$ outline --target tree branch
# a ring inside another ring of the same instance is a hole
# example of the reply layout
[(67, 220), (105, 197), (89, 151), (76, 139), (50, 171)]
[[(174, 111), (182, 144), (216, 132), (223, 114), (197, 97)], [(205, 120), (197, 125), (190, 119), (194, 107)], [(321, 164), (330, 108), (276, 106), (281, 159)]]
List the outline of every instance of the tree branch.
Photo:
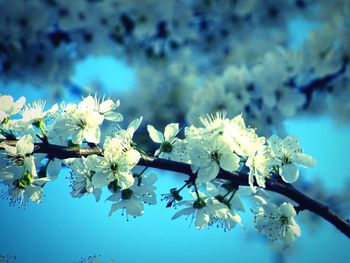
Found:
[(309, 83), (303, 86), (299, 87), (300, 91), (305, 94), (306, 98), (306, 99), (305, 103), (303, 107), (305, 110), (309, 106), (310, 106), (314, 92), (319, 91), (324, 91), (328, 85), (329, 85), (335, 80), (339, 77), (343, 75), (346, 71), (349, 60), (346, 56), (343, 60), (342, 65), (338, 70), (332, 73), (330, 73), (322, 77), (317, 78), (313, 80)]
[[(350, 238), (350, 222), (344, 219), (331, 210), (328, 206), (317, 201), (309, 197), (298, 190), (291, 185), (282, 181), (278, 181), (274, 179), (266, 179), (266, 190), (278, 193), (289, 198), (298, 204), (297, 208), (298, 212), (302, 210), (308, 210), (318, 215), (331, 223), (349, 238)], [(98, 147), (86, 148), (61, 146), (45, 143), (36, 143), (34, 149), (33, 153), (43, 153), (48, 155), (49, 157), (61, 159), (86, 157), (93, 154), (102, 155), (102, 151)], [(186, 174), (193, 177), (194, 175), (189, 164), (163, 159), (156, 158), (143, 155), (138, 164), (138, 165)], [(221, 170), (217, 177), (217, 178), (227, 180), (236, 185), (245, 186), (249, 186), (247, 174), (239, 172), (231, 173)], [(16, 140), (0, 140), (0, 149), (3, 149), (2, 145), (4, 144), (12, 146), (16, 146)]]

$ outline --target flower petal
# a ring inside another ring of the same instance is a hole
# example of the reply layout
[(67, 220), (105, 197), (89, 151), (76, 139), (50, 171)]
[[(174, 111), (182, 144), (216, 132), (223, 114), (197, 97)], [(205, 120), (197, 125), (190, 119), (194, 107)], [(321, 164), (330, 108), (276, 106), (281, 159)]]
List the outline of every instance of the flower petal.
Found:
[(209, 215), (206, 213), (204, 209), (198, 209), (196, 215), (195, 224), (197, 228), (203, 228), (207, 227), (210, 219)]
[(33, 139), (31, 135), (27, 134), (28, 135), (23, 136), (16, 144), (17, 153), (23, 155), (25, 155), (33, 152), (34, 148), (34, 144)]
[(129, 215), (137, 217), (143, 215), (144, 213), (144, 207), (143, 203), (139, 200), (134, 198), (130, 198), (132, 199), (126, 200), (126, 210)]
[(106, 99), (108, 100), (104, 100), (99, 106), (99, 112), (103, 114), (104, 114), (113, 110), (114, 110), (117, 106), (118, 108), (119, 100), (115, 103), (110, 99)]
[(157, 143), (161, 143), (164, 142), (164, 138), (163, 134), (154, 128), (155, 127), (151, 125), (147, 125), (147, 129), (149, 133), (150, 138), (155, 142)]
[(131, 187), (134, 183), (134, 178), (131, 173), (121, 173), (123, 174), (119, 174), (119, 177), (118, 184), (122, 189), (126, 189)]
[(316, 164), (316, 160), (311, 156), (303, 153), (298, 153), (293, 156), (293, 162), (295, 162), (306, 167), (311, 167), (315, 165)]
[(179, 211), (173, 215), (172, 220), (174, 220), (182, 216), (187, 215), (187, 216), (194, 213), (195, 209), (194, 211), (194, 208), (190, 207), (183, 209)]
[(177, 123), (170, 123), (172, 124), (168, 124), (165, 128), (164, 135), (166, 141), (168, 141), (172, 142), (178, 133), (179, 131), (179, 124)]
[(213, 162), (208, 166), (199, 168), (196, 181), (199, 183), (204, 183), (208, 182), (213, 179), (218, 175), (219, 170), (219, 166), (214, 162)]
[(34, 160), (34, 156), (29, 156), (24, 159), (24, 164), (26, 168), (33, 177), (37, 177), (37, 174)]
[(108, 174), (99, 172), (97, 172), (92, 178), (92, 182), (93, 186), (97, 188), (101, 188), (107, 185), (110, 181), (108, 177)]
[(280, 168), (280, 174), (283, 180), (288, 183), (293, 183), (298, 180), (299, 175), (299, 171), (297, 167), (294, 163), (289, 163), (287, 164), (286, 164), (281, 167)]
[(123, 115), (119, 113), (111, 111), (109, 112), (103, 114), (103, 115), (105, 119), (110, 121), (117, 122), (123, 121)]
[(110, 216), (116, 211), (125, 207), (125, 202), (121, 201), (123, 202), (117, 203), (113, 203), (110, 210), (109, 215)]
[(220, 167), (225, 170), (231, 172), (232, 172), (236, 171), (239, 167), (240, 158), (234, 153), (230, 152), (226, 152), (221, 156), (220, 161)]

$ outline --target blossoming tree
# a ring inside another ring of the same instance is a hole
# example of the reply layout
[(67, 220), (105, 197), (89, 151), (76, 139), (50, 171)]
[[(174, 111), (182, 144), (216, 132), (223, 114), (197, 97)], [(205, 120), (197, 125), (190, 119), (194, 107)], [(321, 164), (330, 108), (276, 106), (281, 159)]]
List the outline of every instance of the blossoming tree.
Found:
[[(240, 0), (204, 1), (197, 0), (145, 1), (98, 1), (35, 0), (31, 1), (3, 0), (0, 5), (3, 14), (0, 18), (0, 85), (10, 85), (13, 80), (34, 84), (43, 89), (49, 87), (48, 100), (55, 102), (51, 108), (45, 108), (45, 101), (40, 98), (29, 104), (23, 96), (0, 91), (0, 176), (1, 190), (10, 204), (23, 207), (29, 202), (41, 203), (45, 187), (56, 179), (62, 168), (70, 170), (71, 196), (76, 198), (92, 194), (99, 201), (103, 188), (111, 193), (107, 200), (111, 202), (110, 215), (121, 209), (126, 216), (137, 217), (144, 215), (144, 204), (154, 205), (157, 201), (156, 192), (157, 174), (147, 168), (177, 172), (187, 175), (186, 180), (171, 188), (160, 199), (165, 201), (165, 206), (179, 208), (172, 218), (186, 217), (192, 219), (197, 229), (219, 226), (226, 230), (246, 225), (239, 214), (246, 212), (246, 202), (241, 202), (241, 197), (248, 198), (256, 230), (268, 239), (289, 247), (301, 233), (298, 223), (298, 212), (306, 210), (330, 222), (342, 233), (350, 237), (350, 221), (341, 216), (341, 211), (311, 197), (302, 189), (297, 189), (296, 182), (303, 177), (299, 167), (313, 167), (317, 160), (304, 152), (297, 137), (288, 135), (284, 127), (284, 121), (294, 116), (330, 114), (340, 123), (348, 123), (350, 114), (349, 56), (349, 23), (350, 3), (346, 0), (328, 1), (297, 0), (275, 1)], [(78, 85), (71, 77), (74, 65), (90, 55), (96, 56), (107, 55), (126, 61), (136, 74), (138, 82), (135, 87), (122, 94), (108, 98), (100, 97), (107, 92), (98, 84), (91, 88)], [(66, 94), (84, 96), (79, 103), (62, 102)], [(126, 125), (124, 119), (132, 120)]]

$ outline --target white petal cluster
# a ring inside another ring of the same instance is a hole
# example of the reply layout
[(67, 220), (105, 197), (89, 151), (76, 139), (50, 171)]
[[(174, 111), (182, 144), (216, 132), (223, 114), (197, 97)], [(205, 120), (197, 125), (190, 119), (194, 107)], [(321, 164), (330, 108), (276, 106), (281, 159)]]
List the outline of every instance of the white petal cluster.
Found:
[(35, 166), (34, 157), (35, 156), (31, 155), (34, 149), (34, 144), (33, 139), (31, 135), (25, 135), (19, 140), (17, 142), (15, 147), (13, 146), (3, 145), (4, 148), (6, 152), (8, 161), (10, 166), (21, 167), (22, 169), (22, 167), (30, 173), (32, 177), (36, 177), (37, 175), (36, 169)]
[(120, 209), (125, 210), (127, 215), (130, 215), (136, 217), (140, 216), (144, 214), (144, 202), (152, 205), (156, 204), (156, 196), (155, 191), (156, 187), (154, 185), (157, 179), (156, 174), (150, 173), (152, 174), (143, 175), (137, 178), (134, 183), (130, 188), (119, 190), (108, 198), (107, 200), (113, 202), (111, 209), (109, 213), (110, 216), (116, 211)]
[(104, 119), (115, 122), (123, 121), (123, 118), (121, 114), (113, 111), (119, 106), (119, 101), (115, 102), (109, 99), (104, 100), (100, 103), (96, 97), (88, 96), (82, 100), (79, 104), (73, 104), (61, 105), (62, 111), (57, 117), (56, 124), (51, 134), (55, 138), (55, 132), (59, 131), (61, 137), (64, 139), (70, 138), (73, 144), (81, 145), (84, 142), (99, 144), (101, 135), (100, 126), (103, 123)]
[(8, 95), (0, 95), (0, 123), (2, 123), (7, 119), (13, 115), (17, 114), (22, 108), (23, 107), (26, 100), (23, 96), (21, 97), (16, 101), (14, 101), (13, 97)]
[[(236, 224), (241, 224), (241, 220), (240, 216), (233, 211), (229, 209), (226, 205), (217, 200), (216, 198), (207, 196), (202, 193), (198, 193), (201, 197), (194, 201), (182, 201), (177, 204), (185, 206), (187, 207), (183, 209), (174, 214), (172, 218), (173, 220), (183, 216), (191, 217), (194, 222), (195, 226), (200, 229), (206, 228), (210, 226), (215, 225), (222, 226), (225, 230), (229, 230), (233, 228)], [(190, 192), (195, 199), (196, 195), (195, 192)]]
[(103, 156), (92, 155), (87, 158), (87, 164), (89, 168), (95, 172), (92, 178), (92, 184), (94, 187), (101, 188), (108, 185), (111, 181), (117, 180), (118, 184), (122, 189), (126, 189), (130, 187), (134, 184), (134, 178), (132, 175), (131, 171), (136, 165), (141, 157), (139, 152), (133, 148), (132, 148), (130, 144), (125, 141), (124, 138), (118, 136), (116, 137), (106, 137), (103, 147), (104, 149)]
[(305, 167), (310, 167), (315, 165), (316, 163), (315, 159), (308, 155), (302, 152), (299, 141), (296, 137), (288, 136), (283, 139), (275, 135), (274, 135), (269, 138), (268, 142), (271, 148), (274, 159), (274, 163), (278, 166), (278, 170), (280, 175), (285, 182), (292, 183), (298, 180), (299, 174), (299, 170), (297, 165), (301, 165)]
[(1, 162), (0, 182), (8, 187), (5, 195), (11, 205), (17, 205), (20, 207), (26, 206), (30, 200), (37, 203), (40, 203), (42, 199), (42, 185), (49, 181), (49, 178), (39, 178), (37, 172), (33, 154), (34, 144), (32, 136), (28, 134), (17, 141), (16, 146), (9, 146), (2, 143), (0, 146), (5, 149), (5, 157), (3, 160), (7, 162), (6, 164)]
[(25, 105), (23, 109), (21, 111), (22, 119), (20, 119), (17, 123), (18, 129), (27, 129), (32, 127), (32, 125), (39, 127), (44, 119), (44, 118), (54, 116), (54, 115), (58, 109), (58, 105), (54, 104), (50, 109), (46, 111), (44, 110), (46, 102), (42, 100), (38, 100), (30, 104)]
[[(310, 156), (303, 153), (297, 137), (288, 136), (283, 139), (273, 135), (268, 139), (257, 134), (256, 130), (246, 125), (241, 114), (229, 119), (223, 112), (199, 118), (203, 126), (198, 127), (193, 125), (185, 128), (182, 134), (178, 123), (171, 123), (165, 126), (164, 132), (160, 132), (152, 125), (146, 126), (150, 137), (159, 147), (152, 157), (143, 152), (133, 140), (134, 134), (141, 125), (142, 117), (135, 119), (124, 129), (118, 125), (100, 144), (101, 134), (100, 127), (105, 119), (114, 122), (120, 122), (124, 117), (114, 110), (119, 106), (119, 101), (114, 102), (110, 99), (100, 99), (90, 96), (86, 97), (78, 104), (61, 104), (59, 111), (57, 104), (45, 111), (45, 102), (41, 100), (23, 106), (24, 98), (14, 102), (11, 96), (0, 96), (4, 105), (0, 105), (0, 112), (3, 116), (1, 130), (0, 149), (5, 157), (0, 159), (0, 182), (8, 188), (5, 194), (11, 203), (23, 206), (30, 201), (41, 203), (45, 184), (56, 178), (62, 167), (62, 157), (49, 154), (35, 153), (35, 138), (40, 139), (42, 148), (46, 145), (50, 147), (73, 146), (65, 150), (81, 151), (81, 157), (65, 159), (63, 164), (71, 170), (71, 195), (78, 198), (92, 193), (98, 201), (105, 186), (113, 193), (107, 200), (113, 202), (109, 215), (120, 209), (128, 215), (135, 217), (143, 215), (145, 203), (152, 205), (157, 203), (155, 189), (156, 175), (144, 173), (148, 167), (140, 172), (138, 164), (158, 158), (164, 158), (187, 164), (189, 177), (181, 188), (173, 188), (162, 200), (168, 200), (167, 206), (185, 206), (175, 214), (172, 219), (176, 219), (183, 216), (191, 217), (196, 227), (200, 229), (215, 225), (230, 231), (236, 224), (243, 225), (237, 211), (245, 212), (245, 208), (240, 198), (246, 190), (228, 177), (247, 176), (249, 195), (253, 194), (259, 205), (253, 210), (257, 229), (271, 240), (281, 239), (287, 246), (301, 233), (294, 219), (296, 212), (291, 204), (285, 203), (279, 206), (268, 203), (260, 196), (267, 180), (279, 175), (286, 182), (291, 183), (297, 181), (299, 174), (298, 165), (309, 167), (315, 164), (315, 160)], [(184, 200), (181, 191), (187, 187), (193, 200)], [(12, 119), (17, 113), (22, 118)]]
[(92, 170), (91, 171), (87, 165), (86, 158), (82, 157), (81, 159), (74, 159), (70, 162), (67, 163), (69, 163), (69, 167), (71, 170), (71, 174), (70, 178), (72, 191), (71, 193), (72, 197), (77, 197), (79, 198), (86, 194), (91, 194), (91, 193), (95, 195), (97, 201), (99, 200), (101, 192), (101, 189), (97, 188), (94, 187), (92, 183), (92, 178), (94, 174)]
[[(193, 172), (197, 174), (196, 183), (200, 184), (209, 182), (217, 177), (220, 169), (233, 173), (241, 170), (243, 166), (249, 167), (249, 185), (255, 190), (254, 183), (261, 187), (265, 187), (265, 178), (270, 176), (271, 167), (271, 154), (268, 146), (265, 137), (259, 137), (254, 129), (246, 127), (241, 114), (231, 119), (226, 118), (224, 113), (217, 113), (214, 115), (209, 115), (200, 118), (203, 125), (202, 127), (191, 126), (185, 128), (185, 138), (181, 139), (176, 137), (179, 131), (178, 124), (170, 124), (166, 126), (164, 135), (158, 131), (152, 126), (148, 124), (148, 131), (152, 140), (161, 144), (155, 155), (163, 158), (190, 163)], [(164, 153), (165, 148), (168, 152)]]
[(264, 199), (260, 198), (261, 204), (260, 206), (256, 207), (253, 211), (255, 215), (254, 220), (255, 226), (259, 232), (267, 237), (268, 239), (273, 241), (280, 240), (286, 245), (290, 245), (291, 243), (295, 241), (295, 237), (301, 235), (300, 229), (294, 218), (297, 214), (292, 204), (288, 203), (284, 203), (279, 206), (272, 204), (268, 204)]

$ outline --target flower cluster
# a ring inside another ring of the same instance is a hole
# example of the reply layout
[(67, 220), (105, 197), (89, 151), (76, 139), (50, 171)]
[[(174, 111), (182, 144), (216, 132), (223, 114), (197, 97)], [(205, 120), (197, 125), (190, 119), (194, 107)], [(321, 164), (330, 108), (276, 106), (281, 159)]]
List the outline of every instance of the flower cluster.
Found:
[[(225, 230), (229, 230), (237, 224), (241, 224), (241, 217), (235, 212), (245, 210), (240, 197), (240, 193), (256, 198), (258, 188), (265, 188), (265, 180), (278, 176), (282, 180), (288, 183), (294, 183), (298, 178), (299, 173), (297, 165), (308, 167), (315, 165), (315, 160), (310, 156), (302, 152), (299, 141), (296, 137), (288, 136), (282, 139), (274, 135), (267, 139), (262, 136), (258, 136), (255, 129), (246, 126), (241, 114), (231, 119), (225, 117), (225, 113), (220, 112), (213, 115), (209, 115), (200, 118), (203, 125), (199, 127), (193, 126), (185, 127), (184, 138), (178, 138), (179, 129), (178, 124), (174, 123), (167, 125), (163, 134), (152, 126), (148, 125), (148, 130), (151, 140), (161, 145), (154, 155), (176, 161), (182, 160), (190, 165), (195, 176), (186, 182), (185, 186), (195, 188), (189, 192), (193, 200), (183, 201), (183, 197), (180, 193), (184, 188), (184, 186), (179, 189), (173, 188), (163, 199), (168, 201), (168, 206), (186, 206), (174, 215), (173, 220), (182, 216), (191, 216), (197, 228), (204, 228), (215, 224), (222, 226)], [(294, 219), (295, 213), (293, 205), (285, 203), (278, 210), (274, 204), (267, 204), (265, 200), (264, 206), (255, 210), (255, 219), (258, 230), (273, 240), (282, 239), (286, 244), (290, 244), (294, 239), (294, 234), (299, 235)], [(229, 182), (227, 178), (237, 176), (247, 172), (250, 191)], [(268, 217), (274, 222), (268, 223), (263, 223), (262, 219)], [(228, 173), (226, 180), (220, 179), (220, 174)], [(279, 222), (281, 222), (281, 227), (275, 228)], [(204, 191), (199, 192), (198, 187)]]
[[(164, 134), (151, 125), (147, 126), (149, 136), (159, 147), (155, 152), (154, 156), (150, 156), (140, 149), (134, 139), (134, 135), (141, 125), (142, 117), (135, 119), (124, 129), (117, 125), (112, 132), (101, 141), (101, 125), (106, 120), (114, 123), (122, 121), (123, 117), (116, 109), (120, 102), (88, 96), (77, 104), (57, 104), (45, 111), (45, 102), (41, 100), (24, 106), (24, 98), (15, 101), (9, 96), (0, 96), (5, 105), (1, 105), (2, 116), (0, 149), (4, 150), (2, 153), (0, 177), (1, 184), (7, 188), (4, 195), (12, 204), (25, 205), (30, 201), (41, 203), (45, 185), (56, 178), (63, 166), (70, 170), (71, 192), (72, 197), (79, 198), (92, 193), (99, 202), (103, 188), (107, 188), (112, 194), (106, 199), (112, 203), (109, 216), (119, 209), (128, 216), (138, 217), (144, 214), (144, 204), (153, 205), (157, 203), (155, 183), (158, 177), (153, 173), (146, 173), (148, 166), (142, 168), (141, 163), (161, 158), (184, 163), (188, 169), (189, 178), (182, 187), (171, 189), (169, 194), (164, 195), (162, 199), (168, 201), (167, 206), (183, 206), (171, 219), (183, 216), (191, 217), (197, 229), (215, 225), (229, 231), (236, 225), (243, 225), (238, 211), (244, 212), (245, 208), (240, 196), (248, 196), (261, 200), (258, 207), (253, 209), (257, 230), (272, 240), (280, 239), (289, 245), (299, 233), (298, 228), (293, 218), (296, 214), (292, 205), (287, 203), (278, 206), (268, 203), (258, 195), (265, 186), (265, 180), (275, 179), (289, 183), (295, 182), (299, 175), (298, 165), (309, 167), (316, 163), (312, 157), (302, 152), (298, 139), (291, 136), (280, 138), (274, 135), (267, 139), (257, 134), (256, 130), (246, 125), (242, 115), (238, 115), (233, 118), (227, 118), (224, 112), (204, 116), (200, 118), (202, 125), (185, 127), (182, 134), (178, 123), (171, 123), (165, 126)], [(233, 179), (241, 176), (245, 177), (247, 186), (235, 183)], [(190, 189), (190, 200), (184, 200), (185, 195), (182, 191), (186, 188)], [(44, 148), (53, 147), (45, 152)]]
[(261, 197), (257, 196), (256, 199), (261, 204), (253, 209), (255, 226), (259, 232), (266, 236), (270, 240), (274, 241), (277, 240), (281, 240), (285, 245), (289, 245), (295, 241), (295, 237), (301, 235), (300, 229), (294, 218), (297, 214), (292, 204), (288, 203), (284, 203), (279, 206), (273, 204), (269, 204)]

